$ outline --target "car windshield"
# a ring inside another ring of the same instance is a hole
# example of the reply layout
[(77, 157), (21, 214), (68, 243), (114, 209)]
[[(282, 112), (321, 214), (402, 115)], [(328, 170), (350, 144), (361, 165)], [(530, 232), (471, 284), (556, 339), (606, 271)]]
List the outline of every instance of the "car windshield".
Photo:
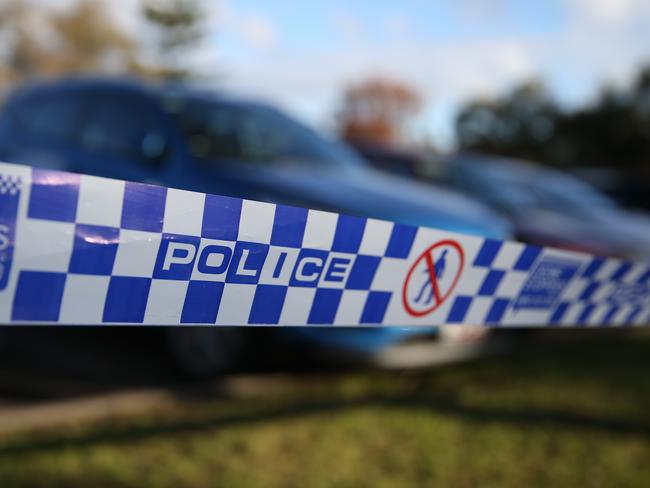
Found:
[(600, 211), (615, 209), (616, 205), (613, 201), (579, 181), (575, 181), (567, 177), (549, 177), (538, 183), (537, 187), (537, 191), (542, 195), (559, 210), (566, 208), (572, 208), (585, 214), (592, 214), (597, 215)]
[(514, 167), (485, 164), (481, 166), (472, 166), (472, 171), (465, 172), (478, 183), (482, 185), (485, 191), (502, 200), (508, 200), (512, 205), (543, 208), (584, 217), (589, 216), (598, 216), (599, 212), (616, 208), (615, 204), (609, 199), (596, 191), (586, 184), (567, 176), (557, 175), (550, 171), (525, 168), (518, 169)]
[(169, 99), (165, 104), (169, 112), (172, 113), (186, 139), (188, 149), (192, 156), (205, 160), (229, 160), (253, 162), (269, 162), (280, 163), (297, 161), (317, 165), (359, 166), (364, 164), (357, 156), (340, 143), (326, 139), (307, 127), (271, 108), (262, 105), (180, 99)]

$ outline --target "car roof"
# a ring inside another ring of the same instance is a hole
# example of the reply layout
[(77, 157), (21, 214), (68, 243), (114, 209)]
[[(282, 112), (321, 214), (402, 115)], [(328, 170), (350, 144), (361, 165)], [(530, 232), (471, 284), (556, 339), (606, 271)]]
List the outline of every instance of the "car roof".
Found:
[(123, 90), (149, 97), (177, 97), (200, 101), (213, 102), (217, 101), (231, 104), (270, 107), (264, 103), (256, 100), (243, 98), (211, 88), (207, 88), (185, 83), (165, 82), (144, 79), (133, 76), (125, 77), (112, 77), (72, 76), (63, 78), (38, 80), (26, 83), (14, 91), (12, 98), (17, 99), (27, 98), (39, 93), (62, 91), (87, 91), (99, 89), (108, 90)]

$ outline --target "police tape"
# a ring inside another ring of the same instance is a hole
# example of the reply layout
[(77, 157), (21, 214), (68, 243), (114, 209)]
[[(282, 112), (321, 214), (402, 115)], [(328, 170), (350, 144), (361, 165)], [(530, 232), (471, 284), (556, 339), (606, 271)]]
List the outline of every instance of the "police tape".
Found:
[(589, 325), (646, 325), (650, 320), (650, 264), (602, 258), (580, 253), (463, 235), (428, 228), (116, 180), (0, 163), (0, 324), (139, 324), (162, 325), (195, 324), (238, 325), (404, 325), (431, 326), (456, 323), (499, 326)]

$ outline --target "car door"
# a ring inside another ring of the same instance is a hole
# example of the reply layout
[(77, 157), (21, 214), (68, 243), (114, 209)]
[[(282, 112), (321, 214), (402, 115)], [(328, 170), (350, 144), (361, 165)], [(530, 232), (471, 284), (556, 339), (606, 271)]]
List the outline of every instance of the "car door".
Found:
[(64, 88), (42, 89), (26, 92), (11, 102), (3, 115), (3, 130), (1, 156), (3, 160), (20, 163), (51, 169), (76, 171), (75, 162), (78, 156), (78, 145), (76, 140), (82, 107), (80, 98), (75, 91)]
[(84, 114), (79, 136), (83, 172), (94, 175), (134, 181), (162, 184), (170, 181), (178, 168), (175, 163), (176, 151), (170, 127), (162, 112), (151, 99), (141, 94), (124, 89), (109, 89), (100, 88), (87, 91), (84, 95)]
[(288, 119), (275, 114), (271, 110), (230, 101), (209, 101), (201, 104), (190, 100), (178, 116), (179, 129), (184, 135), (188, 154), (193, 162), (186, 173), (193, 176), (192, 188), (200, 191), (221, 193), (226, 195), (289, 204), (307, 206), (316, 204), (308, 185), (323, 181), (317, 174), (331, 171), (328, 163), (317, 159), (307, 132)]

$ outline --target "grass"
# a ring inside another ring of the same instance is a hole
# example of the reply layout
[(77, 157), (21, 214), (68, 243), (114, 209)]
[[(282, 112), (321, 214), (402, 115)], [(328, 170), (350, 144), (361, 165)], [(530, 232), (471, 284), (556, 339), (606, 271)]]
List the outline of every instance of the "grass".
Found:
[(0, 440), (0, 486), (225, 486), (314, 487), (341, 486), (407, 486), (647, 486), (650, 480), (650, 336), (614, 336), (605, 341), (548, 344), (545, 348), (426, 372), (353, 372), (300, 376), (282, 387), (258, 397), (187, 402), (176, 411), (142, 417), (114, 419), (91, 425), (72, 425), (54, 431), (25, 433)]

